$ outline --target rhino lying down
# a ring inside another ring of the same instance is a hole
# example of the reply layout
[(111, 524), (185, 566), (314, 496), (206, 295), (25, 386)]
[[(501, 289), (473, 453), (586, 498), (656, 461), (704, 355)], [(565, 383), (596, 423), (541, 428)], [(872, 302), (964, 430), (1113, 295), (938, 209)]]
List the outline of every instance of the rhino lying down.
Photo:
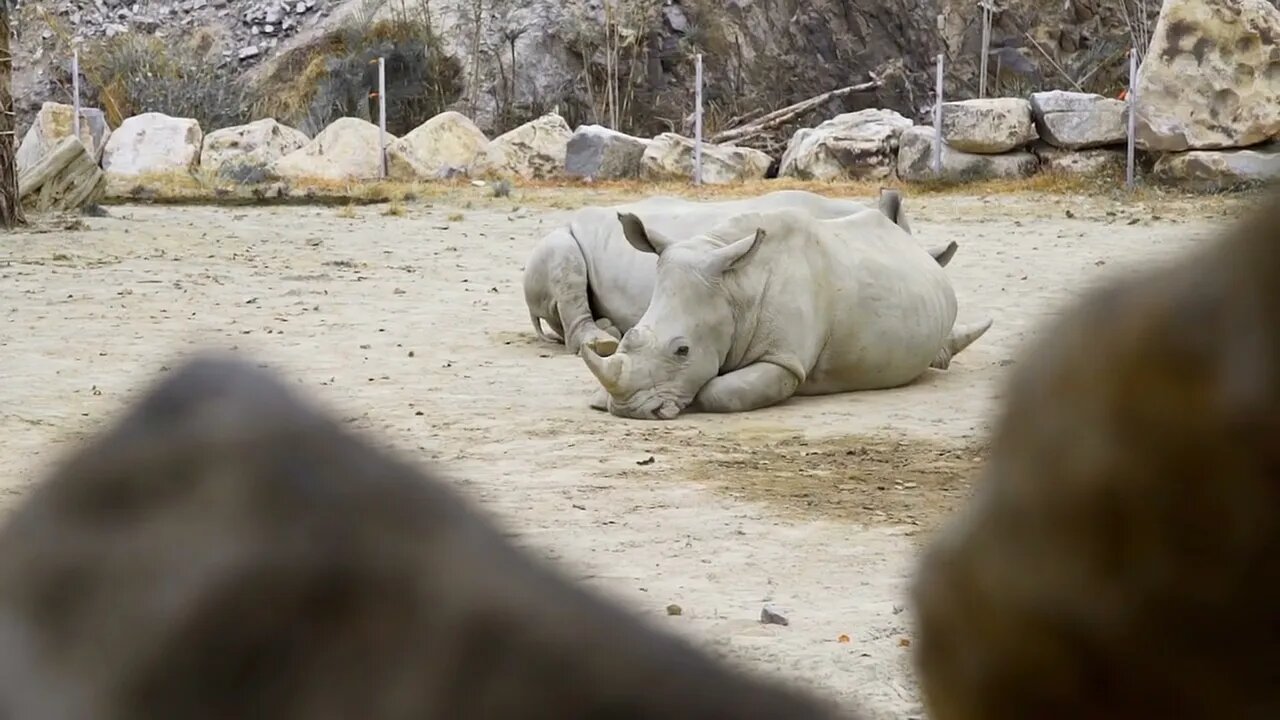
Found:
[(966, 327), (954, 327), (957, 311), (956, 295), (941, 265), (882, 213), (870, 210), (835, 219), (817, 219), (801, 211), (786, 209), (736, 215), (707, 232), (682, 241), (657, 231), (632, 214), (618, 214), (625, 236), (636, 248), (659, 256), (653, 299), (639, 322), (624, 336), (615, 354), (591, 345), (583, 346), (582, 357), (603, 388), (591, 405), (623, 417), (670, 420), (687, 408), (709, 412), (745, 411), (780, 403), (795, 394), (813, 395), (895, 387), (909, 383), (931, 367), (945, 369), (954, 356), (990, 329), (991, 319)]
[[(601, 352), (612, 352), (622, 334), (635, 325), (646, 309), (653, 291), (657, 257), (637, 250), (628, 243), (616, 218), (620, 212), (635, 215), (654, 231), (666, 235), (689, 235), (708, 231), (724, 219), (743, 212), (795, 208), (821, 218), (840, 217), (869, 209), (861, 203), (828, 198), (814, 193), (787, 190), (769, 193), (759, 197), (713, 202), (699, 202), (673, 197), (655, 197), (615, 207), (587, 207), (574, 214), (565, 226), (557, 228), (541, 240), (526, 265), (523, 282), (526, 303), (537, 337), (546, 342), (563, 342), (575, 354), (584, 343), (594, 343)], [(910, 234), (910, 226), (897, 191), (883, 191), (879, 202), (880, 210)], [(944, 266), (958, 247), (954, 242), (929, 251)], [(558, 337), (550, 337), (542, 330), (544, 321)]]
[(182, 367), (144, 397), (115, 428), (96, 438), (29, 494), (0, 530), (0, 717), (47, 720), (95, 720), (272, 718), (279, 720), (551, 720), (835, 719), (832, 707), (789, 688), (733, 671), (594, 595), (518, 551), (439, 480), (380, 453), (295, 398), (289, 389), (249, 364), (207, 358)]

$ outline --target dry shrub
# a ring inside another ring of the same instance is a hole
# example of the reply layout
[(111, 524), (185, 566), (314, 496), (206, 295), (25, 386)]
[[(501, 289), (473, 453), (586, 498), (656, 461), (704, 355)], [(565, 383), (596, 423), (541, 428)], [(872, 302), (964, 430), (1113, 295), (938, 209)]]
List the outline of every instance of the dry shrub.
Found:
[(647, 72), (654, 39), (661, 27), (660, 3), (655, 0), (607, 0), (599, 10), (590, 6), (578, 6), (571, 12), (568, 26), (563, 30), (567, 46), (580, 57), (584, 68), (578, 80), (578, 113), (584, 115), (583, 120), (634, 133), (650, 130), (652, 108)]
[(386, 58), (387, 131), (399, 137), (445, 109), (461, 95), (461, 69), (456, 61), (444, 53), (433, 28), (428, 4), (421, 4), (412, 9), (394, 6), (385, 18), (378, 18), (386, 0), (367, 0), (341, 28), (279, 59), (270, 74), (257, 84), (254, 114), (260, 117), (273, 117), (313, 135), (340, 117), (357, 117), (371, 121), (377, 120), (377, 57)]
[(199, 33), (186, 38), (161, 38), (137, 32), (126, 32), (111, 38), (105, 38), (88, 45), (82, 53), (81, 67), (88, 85), (84, 88), (86, 104), (101, 107), (114, 127), (126, 118), (146, 112), (155, 112), (198, 120), (205, 131), (241, 124), (249, 120), (249, 97), (243, 83), (238, 81), (238, 67), (226, 61), (213, 49), (209, 36)]

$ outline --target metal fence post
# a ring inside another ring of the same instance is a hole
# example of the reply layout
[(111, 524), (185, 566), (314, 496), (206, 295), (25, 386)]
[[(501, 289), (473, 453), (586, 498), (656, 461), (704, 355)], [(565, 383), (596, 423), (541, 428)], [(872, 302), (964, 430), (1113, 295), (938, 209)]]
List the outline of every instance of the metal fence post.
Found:
[(992, 11), (986, 0), (981, 3), (982, 13), (982, 31), (979, 86), (979, 98), (986, 98), (990, 41), (991, 33)]
[(695, 125), (694, 172), (694, 184), (700, 186), (702, 182), (703, 102), (703, 65), (702, 54), (698, 53), (695, 60), (695, 116), (694, 121)]
[(934, 125), (935, 133), (933, 153), (933, 171), (935, 175), (940, 177), (942, 173), (942, 153), (943, 149), (942, 124), (944, 53), (938, 53), (936, 60), (936, 100), (934, 110)]
[(378, 90), (379, 124), (380, 172), (380, 177), (384, 179), (388, 176), (386, 116), (385, 64), (385, 58), (379, 57), (378, 62)]
[(1126, 186), (1130, 189), (1135, 188), (1135, 158), (1137, 90), (1136, 85), (1138, 64), (1137, 63), (1137, 48), (1129, 50), (1129, 78), (1127, 94), (1128, 112)]
[(73, 118), (72, 123), (73, 136), (80, 139), (81, 111), (80, 82), (79, 52), (78, 48), (73, 48), (72, 67)]

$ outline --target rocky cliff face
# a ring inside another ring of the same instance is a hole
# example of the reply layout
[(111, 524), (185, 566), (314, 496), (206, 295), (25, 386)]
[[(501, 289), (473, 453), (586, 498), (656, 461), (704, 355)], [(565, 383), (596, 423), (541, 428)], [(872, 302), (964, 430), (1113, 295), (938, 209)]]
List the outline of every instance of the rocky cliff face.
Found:
[(133, 34), (158, 38), (169, 43), (191, 38), (198, 33), (206, 36), (211, 48), (210, 61), (246, 68), (266, 57), (291, 38), (321, 23), (343, 3), (337, 0), (14, 0), (14, 93), (20, 125), (25, 127), (45, 100), (69, 102), (71, 47), (77, 43), (84, 53), (91, 53), (96, 43)]
[[(708, 129), (713, 130), (831, 89), (866, 81), (873, 73), (884, 81), (879, 90), (838, 100), (800, 121), (811, 125), (837, 113), (871, 107), (889, 108), (918, 119), (933, 103), (933, 59), (940, 51), (948, 58), (948, 100), (976, 96), (981, 16), (972, 0), (610, 0), (317, 0), (160, 0), (131, 4), (118, 0), (27, 0), (18, 12), (17, 95), (29, 103), (19, 114), (27, 115), (46, 99), (62, 99), (68, 34), (90, 39), (131, 32), (186, 36), (200, 28), (218, 41), (215, 58), (260, 83), (295, 81), (309, 58), (319, 52), (342, 52), (351, 42), (334, 42), (335, 34), (376, 16), (385, 20), (411, 13), (427, 14), (435, 31), (431, 41), (453, 64), (433, 103), (469, 114), (490, 135), (557, 108), (571, 124), (598, 122), (643, 136), (665, 131), (688, 132), (692, 107), (694, 54), (703, 53)], [(994, 20), (990, 86), (995, 92), (1021, 94), (1037, 89), (1082, 87), (1114, 96), (1125, 73), (1123, 51), (1131, 44), (1128, 18), (1158, 10), (1153, 0), (1004, 0)], [(299, 116), (278, 119), (300, 125), (324, 121), (324, 102), (314, 101)], [(392, 68), (391, 84), (400, 92), (440, 78), (393, 77), (403, 71)], [(315, 73), (317, 84), (332, 83), (337, 71)], [(317, 94), (361, 96), (362, 87)], [(361, 72), (351, 83), (369, 85), (373, 75)], [(421, 103), (401, 112), (418, 114), (428, 111)], [(405, 118), (400, 124), (413, 125), (426, 117)]]
[[(620, 130), (649, 135), (665, 130), (687, 131), (693, 88), (693, 55), (703, 53), (708, 121), (711, 128), (843, 86), (864, 82), (873, 74), (885, 83), (875, 92), (848, 97), (814, 114), (827, 115), (870, 107), (891, 108), (911, 117), (922, 117), (933, 102), (934, 57), (941, 51), (947, 58), (947, 92), (957, 98), (976, 97), (981, 35), (980, 14), (970, 0), (637, 0), (558, 2), (554, 0), (482, 0), (478, 15), (476, 0), (433, 0), (431, 7), (449, 53), (462, 60), (465, 105), (485, 128), (504, 127), (557, 106), (572, 121), (610, 123), (607, 77), (618, 75)], [(1084, 87), (1114, 95), (1122, 86), (1131, 28), (1143, 14), (1153, 23), (1159, 4), (1153, 0), (1003, 0), (992, 27), (991, 88), (1020, 94), (1039, 89)]]

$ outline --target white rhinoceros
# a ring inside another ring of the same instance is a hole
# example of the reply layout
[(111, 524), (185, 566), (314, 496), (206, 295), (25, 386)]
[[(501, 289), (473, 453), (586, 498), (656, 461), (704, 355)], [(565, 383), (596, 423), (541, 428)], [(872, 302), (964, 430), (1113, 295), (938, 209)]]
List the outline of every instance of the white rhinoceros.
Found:
[(821, 219), (794, 208), (736, 214), (706, 232), (671, 235), (657, 231), (633, 213), (617, 214), (626, 238), (636, 249), (660, 256), (652, 299), (641, 319), (623, 337), (615, 352), (584, 344), (581, 355), (603, 388), (591, 405), (623, 417), (670, 420), (687, 408), (709, 412), (741, 412), (776, 404), (794, 395), (815, 395), (896, 387), (911, 382), (930, 367), (945, 369), (954, 356), (990, 329), (990, 318), (965, 328), (955, 326), (958, 301), (942, 265), (881, 211), (867, 210), (835, 219)]
[[(585, 342), (595, 342), (600, 352), (613, 352), (619, 338), (641, 318), (653, 292), (657, 258), (652, 254), (638, 251), (625, 239), (617, 214), (628, 213), (641, 218), (646, 226), (663, 235), (689, 235), (708, 231), (723, 219), (746, 211), (794, 208), (820, 218), (840, 217), (869, 209), (863, 203), (834, 199), (805, 191), (777, 191), (757, 197), (715, 202), (700, 202), (661, 195), (625, 205), (585, 208), (573, 214), (567, 223), (546, 235), (536, 247), (524, 271), (523, 286), (529, 314), (539, 340), (564, 343), (575, 354)], [(910, 228), (897, 191), (883, 191), (879, 202), (881, 211), (910, 233)], [(956, 249), (955, 242), (929, 252), (944, 266)], [(548, 337), (543, 328), (544, 321), (558, 337)]]

